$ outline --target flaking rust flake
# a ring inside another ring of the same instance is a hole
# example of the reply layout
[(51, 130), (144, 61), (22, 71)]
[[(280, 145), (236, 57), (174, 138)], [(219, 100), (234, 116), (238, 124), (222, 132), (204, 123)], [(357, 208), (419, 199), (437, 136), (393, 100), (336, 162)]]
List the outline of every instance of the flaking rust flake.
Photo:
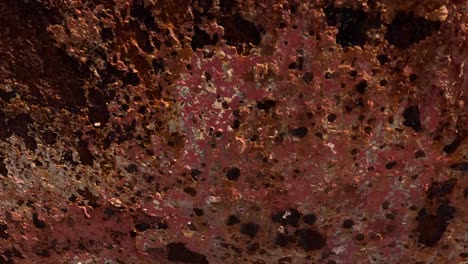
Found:
[(468, 118), (465, 105), (468, 88), (467, 1), (443, 0), (401, 1), (389, 0), (345, 1), (145, 0), (54, 1), (50, 0), (4, 0), (0, 2), (0, 220), (0, 263), (280, 263), (315, 263), (338, 264), (369, 263), (466, 263), (468, 255), (466, 247), (466, 211), (468, 159)]

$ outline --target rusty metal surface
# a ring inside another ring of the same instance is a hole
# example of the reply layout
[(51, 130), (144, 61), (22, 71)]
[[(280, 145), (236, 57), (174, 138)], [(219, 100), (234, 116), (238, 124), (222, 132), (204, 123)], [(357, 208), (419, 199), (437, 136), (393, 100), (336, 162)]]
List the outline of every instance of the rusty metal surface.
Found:
[(339, 1), (165, 0), (73, 0), (0, 0), (0, 263), (340, 263), (463, 263), (467, 261), (467, 226), (468, 118), (465, 104), (468, 88), (467, 1), (443, 0), (402, 1), (398, 0)]

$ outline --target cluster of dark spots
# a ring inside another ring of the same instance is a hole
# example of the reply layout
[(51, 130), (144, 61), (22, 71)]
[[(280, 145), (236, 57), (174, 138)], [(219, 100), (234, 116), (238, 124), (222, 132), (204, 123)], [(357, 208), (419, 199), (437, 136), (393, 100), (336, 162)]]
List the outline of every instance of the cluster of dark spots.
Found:
[(161, 221), (153, 222), (155, 221), (149, 222), (140, 222), (135, 224), (134, 226), (137, 231), (142, 232), (149, 229), (168, 229), (168, 227), (167, 222), (159, 220)]
[(455, 208), (448, 204), (446, 197), (451, 194), (457, 182), (457, 178), (452, 178), (442, 182), (434, 182), (426, 192), (427, 201), (434, 201), (437, 205), (434, 213), (430, 213), (428, 208), (432, 207), (425, 207), (420, 210), (416, 219), (418, 225), (416, 230), (418, 233), (418, 242), (429, 247), (435, 246), (442, 236), (447, 228), (449, 220), (453, 218), (456, 211)]
[(395, 16), (392, 22), (388, 27), (386, 37), (390, 44), (393, 45), (399, 49), (407, 49), (413, 44), (425, 39), (429, 36), (440, 27), (441, 23), (440, 22), (427, 20), (424, 18), (415, 16), (413, 12), (408, 13), (400, 12)]
[(271, 218), (274, 223), (279, 223), (282, 225), (288, 225), (297, 227), (300, 219), (301, 219), (301, 213), (295, 209), (291, 209), (284, 211), (280, 211), (276, 213), (273, 214)]
[(232, 167), (228, 169), (226, 173), (226, 178), (231, 181), (236, 181), (240, 177), (241, 173), (239, 168), (235, 167)]
[(230, 226), (233, 225), (237, 224), (241, 222), (239, 218), (235, 215), (230, 215), (226, 221), (226, 224)]
[(257, 103), (257, 108), (264, 111), (269, 112), (271, 108), (272, 108), (276, 106), (276, 102), (270, 99), (264, 99), (258, 102)]
[(33, 223), (36, 228), (44, 228), (46, 227), (46, 223), (44, 221), (40, 220), (37, 213), (33, 213), (32, 215), (32, 219)]
[(296, 236), (298, 237), (298, 246), (304, 250), (307, 251), (314, 250), (318, 250), (324, 247), (326, 242), (326, 240), (324, 236), (318, 232), (310, 228), (306, 228), (302, 229), (298, 229), (296, 232)]
[(247, 235), (252, 238), (254, 238), (257, 234), (260, 228), (261, 227), (257, 224), (253, 222), (247, 222), (249, 223), (241, 224), (240, 228), (240, 232), (243, 234)]
[(220, 18), (218, 22), (224, 29), (224, 34), (223, 38), (226, 40), (226, 44), (237, 48), (238, 53), (246, 55), (250, 50), (254, 46), (260, 44), (262, 38), (261, 31), (263, 30), (251, 22), (243, 18), (238, 14), (233, 15), (225, 16)]
[(219, 243), (221, 247), (232, 250), (234, 253), (240, 255), (243, 251), (242, 249), (232, 244), (224, 243), (220, 242), (222, 243)]
[(468, 172), (468, 162), (457, 162), (459, 163), (454, 163), (450, 165), (450, 169), (458, 171), (467, 172)]
[(452, 193), (453, 189), (457, 183), (457, 179), (456, 178), (452, 178), (442, 182), (436, 182), (432, 183), (432, 184), (426, 192), (426, 195), (428, 199), (439, 198), (446, 196)]
[(381, 23), (379, 17), (372, 17), (361, 9), (355, 10), (348, 8), (335, 8), (332, 4), (328, 4), (323, 10), (326, 16), (326, 21), (329, 26), (337, 26), (338, 30), (336, 37), (336, 43), (344, 47), (353, 46), (364, 46), (368, 40), (367, 31), (373, 28), (379, 28)]
[(418, 106), (409, 106), (404, 110), (403, 115), (404, 120), (403, 125), (407, 127), (411, 127), (415, 132), (419, 132), (422, 128), (420, 120), (420, 111)]
[[(145, 213), (141, 211), (137, 211), (134, 215), (134, 219), (133, 221), (135, 230), (139, 232), (143, 232), (150, 229), (158, 229), (165, 230), (169, 228), (168, 223), (161, 217), (157, 217), (148, 215)], [(111, 219), (113, 217), (118, 217), (118, 213), (119, 213), (118, 209), (110, 208), (106, 208), (105, 211), (107, 219)]]
[(299, 128), (292, 129), (290, 132), (293, 137), (297, 137), (300, 138), (305, 137), (308, 133), (308, 129), (305, 127), (297, 127)]
[(185, 246), (185, 244), (178, 242), (174, 242), (166, 245), (167, 257), (168, 260), (174, 262), (188, 263), (195, 264), (208, 264), (209, 262), (205, 256), (201, 254), (195, 252), (189, 249)]
[(418, 223), (416, 231), (418, 232), (418, 242), (427, 246), (432, 247), (436, 245), (439, 240), (440, 240), (448, 225), (448, 221), (453, 218), (456, 211), (454, 207), (451, 206), (446, 203), (443, 203), (438, 206), (435, 214), (428, 214), (426, 207), (420, 210), (416, 219)]

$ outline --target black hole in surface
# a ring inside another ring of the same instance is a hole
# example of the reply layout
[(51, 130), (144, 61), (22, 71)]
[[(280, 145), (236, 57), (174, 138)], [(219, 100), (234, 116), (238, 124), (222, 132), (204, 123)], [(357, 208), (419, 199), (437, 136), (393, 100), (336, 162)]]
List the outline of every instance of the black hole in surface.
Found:
[(403, 125), (409, 127), (410, 127), (416, 132), (418, 132), (422, 130), (420, 119), (420, 114), (419, 107), (417, 106), (409, 106), (403, 113), (404, 120)]
[(261, 227), (257, 224), (252, 222), (248, 222), (250, 223), (242, 224), (241, 223), (240, 232), (249, 236), (252, 238), (255, 237), (258, 232), (260, 228)]
[(303, 219), (304, 223), (311, 225), (315, 223), (317, 219), (318, 218), (314, 215), (316, 214), (307, 214), (305, 215), (304, 215), (302, 219)]
[(311, 72), (305, 72), (302, 78), (305, 83), (307, 84), (311, 83), (311, 80), (312, 82), (314, 76), (313, 75)]
[(439, 28), (442, 22), (427, 20), (421, 17), (416, 17), (413, 12), (408, 13), (400, 12), (396, 16), (388, 27), (386, 37), (390, 44), (395, 46), (400, 49), (405, 49), (409, 48), (412, 44), (416, 43), (426, 38)]
[(171, 243), (166, 246), (167, 256), (167, 258), (169, 261), (185, 263), (208, 264), (209, 264), (209, 262), (206, 257), (206, 256), (203, 255), (190, 250), (182, 243)]
[(305, 127), (301, 127), (291, 130), (291, 134), (293, 137), (297, 137), (301, 138), (306, 136), (308, 133), (308, 129)]
[(350, 219), (346, 220), (345, 220), (342, 225), (344, 229), (345, 228), (348, 229), (353, 227), (354, 223), (354, 221)]
[(241, 173), (239, 168), (235, 167), (230, 167), (232, 168), (229, 168), (226, 174), (227, 179), (233, 181), (235, 181), (240, 177)]
[(377, 57), (376, 57), (380, 64), (381, 65), (383, 65), (387, 63), (388, 62), (390, 62), (390, 60), (388, 56), (383, 54), (379, 54), (381, 55), (377, 55)]
[(269, 111), (272, 108), (276, 106), (276, 102), (272, 100), (268, 99), (264, 99), (264, 100), (258, 102), (257, 104), (257, 108), (265, 111)]
[(234, 215), (230, 215), (227, 220), (226, 223), (228, 225), (234, 225), (240, 223), (240, 221), (238, 217)]
[(332, 113), (328, 115), (327, 118), (328, 122), (334, 122), (336, 120), (337, 116), (336, 114)]
[(364, 80), (360, 82), (356, 85), (356, 91), (361, 94), (365, 93), (366, 91), (367, 85), (367, 81)]
[(367, 31), (372, 28), (376, 28), (380, 27), (380, 19), (377, 17), (372, 17), (362, 10), (363, 9), (354, 10), (350, 8), (335, 8), (332, 4), (328, 4), (323, 10), (326, 16), (328, 26), (337, 26), (338, 30), (336, 37), (336, 43), (344, 47), (351, 46), (361, 46), (365, 45), (368, 39), (367, 35)]

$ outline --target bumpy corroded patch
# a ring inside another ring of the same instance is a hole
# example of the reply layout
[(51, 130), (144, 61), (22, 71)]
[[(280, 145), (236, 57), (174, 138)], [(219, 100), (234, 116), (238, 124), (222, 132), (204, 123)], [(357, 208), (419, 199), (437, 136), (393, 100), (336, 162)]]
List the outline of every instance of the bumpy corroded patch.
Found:
[(468, 119), (465, 104), (468, 89), (467, 2), (451, 0), (402, 1), (398, 0), (341, 1), (147, 0), (101, 0), (97, 1), (7, 0), (0, 2), (0, 191), (0, 263), (439, 263), (461, 263), (466, 261), (466, 211), (468, 159)]

